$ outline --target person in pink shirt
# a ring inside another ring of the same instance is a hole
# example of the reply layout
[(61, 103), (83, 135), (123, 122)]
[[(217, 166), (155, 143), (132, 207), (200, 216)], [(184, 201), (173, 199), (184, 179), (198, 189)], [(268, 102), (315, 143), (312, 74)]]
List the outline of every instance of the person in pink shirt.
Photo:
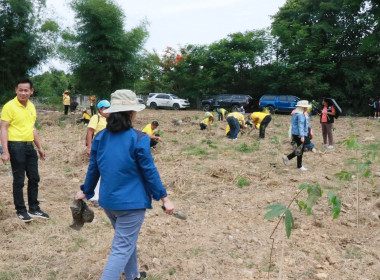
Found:
[[(322, 129), (323, 141), (324, 147), (328, 147), (326, 148), (331, 149), (333, 148), (333, 136), (332, 132), (334, 120), (334, 116), (336, 115), (336, 110), (331, 101), (327, 98), (323, 98), (322, 101), (323, 108), (321, 112), (318, 114), (320, 117), (320, 121)], [(327, 145), (327, 141), (328, 139), (328, 143)]]

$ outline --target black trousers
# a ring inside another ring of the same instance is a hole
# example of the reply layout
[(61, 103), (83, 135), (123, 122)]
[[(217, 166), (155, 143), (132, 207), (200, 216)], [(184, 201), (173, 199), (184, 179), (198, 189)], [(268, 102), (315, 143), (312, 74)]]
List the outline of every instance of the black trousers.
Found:
[(265, 138), (265, 130), (268, 125), (271, 121), (271, 116), (269, 115), (267, 115), (262, 121), (260, 124), (259, 137), (260, 138)]
[(24, 200), (23, 191), (25, 177), (25, 173), (28, 179), (28, 184), (27, 193), (29, 209), (31, 211), (36, 211), (40, 210), (39, 206), (38, 195), (38, 184), (40, 180), (38, 172), (38, 155), (31, 142), (15, 142), (9, 141), (8, 146), (13, 176), (13, 195), (15, 207), (17, 213), (27, 212)]
[(207, 129), (207, 125), (203, 123), (200, 123), (200, 130), (204, 130)]
[(95, 115), (96, 113), (96, 108), (93, 104), (93, 106), (90, 106), (91, 114), (91, 115)]
[(69, 107), (71, 106), (67, 105), (64, 105), (64, 114), (67, 115), (68, 115)]
[[(297, 168), (301, 168), (302, 166), (302, 158), (304, 150), (304, 146), (302, 146), (301, 156), (297, 156)], [(298, 135), (292, 135), (292, 140), (296, 142), (297, 146), (298, 147), (303, 144), (301, 141), (301, 140)], [(295, 151), (294, 151), (286, 157), (290, 160), (295, 157), (296, 157)]]

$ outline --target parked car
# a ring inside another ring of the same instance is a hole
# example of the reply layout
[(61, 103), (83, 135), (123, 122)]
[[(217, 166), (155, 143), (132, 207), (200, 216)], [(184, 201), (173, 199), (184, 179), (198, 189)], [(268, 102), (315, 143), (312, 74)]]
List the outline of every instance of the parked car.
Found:
[(184, 109), (190, 108), (190, 104), (188, 100), (182, 99), (173, 94), (163, 93), (150, 93), (147, 100), (146, 105), (152, 109), (163, 108), (171, 108), (175, 110)]
[(206, 111), (211, 111), (214, 109), (218, 108), (222, 108), (227, 109), (233, 111), (238, 111), (238, 109), (242, 106), (247, 110), (253, 108), (254, 104), (253, 99), (250, 95), (238, 94), (220, 94), (208, 99), (206, 99), (201, 101), (203, 110)]
[(259, 103), (259, 109), (267, 108), (272, 114), (274, 111), (283, 112), (290, 112), (294, 109), (296, 108), (296, 103), (300, 100), (298, 97), (290, 95), (264, 95), (260, 98)]
[(144, 104), (144, 102), (142, 98), (137, 98), (138, 103), (140, 104)]

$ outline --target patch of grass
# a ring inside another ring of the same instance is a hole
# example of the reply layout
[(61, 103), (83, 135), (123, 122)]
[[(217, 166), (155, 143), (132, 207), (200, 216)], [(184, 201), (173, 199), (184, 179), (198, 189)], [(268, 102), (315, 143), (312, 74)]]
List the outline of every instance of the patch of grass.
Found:
[(13, 271), (7, 271), (3, 272), (0, 272), (0, 280), (8, 280), (21, 279), (21, 276), (17, 273)]
[(242, 177), (240, 177), (239, 179), (238, 177), (237, 186), (241, 188), (242, 188), (246, 186), (249, 186), (251, 183), (249, 181)]
[(362, 254), (360, 248), (353, 246), (352, 247), (346, 248), (346, 250), (344, 256), (345, 258), (350, 259), (362, 259)]
[(255, 263), (252, 261), (251, 261), (245, 266), (249, 269), (252, 269), (254, 267)]
[(193, 116), (194, 120), (198, 120), (199, 118), (199, 116), (197, 115), (195, 115)]
[(41, 130), (42, 128), (41, 122), (40, 119), (37, 118), (35, 122), (35, 127), (37, 130)]
[(379, 151), (380, 149), (380, 142), (376, 142), (378, 143), (373, 143), (366, 145), (363, 146), (363, 149), (371, 151)]
[(209, 144), (209, 147), (213, 149), (217, 149), (218, 147), (218, 146), (211, 144)]
[(81, 247), (82, 247), (83, 243), (84, 243), (88, 240), (86, 239), (81, 236), (78, 236), (74, 238), (74, 242), (75, 241), (72, 247), (69, 247), (68, 250), (70, 252), (78, 252)]
[(48, 146), (45, 144), (43, 144), (42, 147), (45, 151), (48, 151), (49, 150), (49, 146)]
[(64, 171), (67, 173), (71, 173), (72, 171), (72, 169), (70, 168), (68, 168)]
[(59, 272), (55, 270), (50, 270), (47, 275), (47, 276), (46, 280), (56, 280), (58, 276)]
[(203, 156), (205, 156), (209, 154), (206, 150), (202, 148), (195, 145), (191, 145), (182, 149), (183, 151), (187, 151), (186, 155)]
[(176, 271), (175, 269), (171, 269), (168, 271), (169, 275), (173, 275), (177, 272)]
[(257, 142), (255, 142), (249, 145), (245, 143), (243, 143), (239, 145), (235, 148), (236, 151), (244, 153), (251, 153), (259, 150), (259, 143)]

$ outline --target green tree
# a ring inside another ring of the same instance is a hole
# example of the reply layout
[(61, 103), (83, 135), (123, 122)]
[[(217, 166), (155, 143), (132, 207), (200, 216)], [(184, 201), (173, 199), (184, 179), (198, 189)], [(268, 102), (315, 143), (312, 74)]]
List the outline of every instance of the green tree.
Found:
[(53, 69), (48, 72), (45, 72), (42, 74), (34, 76), (33, 79), (35, 90), (35, 96), (40, 97), (59, 97), (59, 101), (61, 102), (62, 94), (64, 90), (71, 89), (72, 85), (71, 84), (71, 74), (65, 74), (64, 71)]
[(49, 54), (51, 54), (53, 49), (55, 40), (59, 30), (58, 25), (53, 21), (45, 17), (45, 1), (39, 0), (30, 1), (24, 0), (0, 0), (0, 91), (2, 94), (0, 98), (0, 103), (4, 102), (14, 95), (14, 84), (17, 79), (31, 73), (33, 69), (46, 60)]
[(64, 44), (60, 46), (60, 51), (64, 59), (69, 59), (75, 79), (76, 89), (79, 91), (84, 91), (88, 94), (95, 94), (101, 97), (108, 97), (111, 92), (119, 88), (127, 87), (132, 88), (134, 83), (141, 75), (141, 71), (138, 63), (140, 59), (139, 53), (148, 34), (146, 30), (146, 23), (141, 23), (141, 25), (127, 32), (124, 29), (123, 22), (125, 17), (121, 9), (111, 0), (75, 0), (70, 3), (76, 14), (76, 21), (74, 33), (68, 31), (63, 34)]

